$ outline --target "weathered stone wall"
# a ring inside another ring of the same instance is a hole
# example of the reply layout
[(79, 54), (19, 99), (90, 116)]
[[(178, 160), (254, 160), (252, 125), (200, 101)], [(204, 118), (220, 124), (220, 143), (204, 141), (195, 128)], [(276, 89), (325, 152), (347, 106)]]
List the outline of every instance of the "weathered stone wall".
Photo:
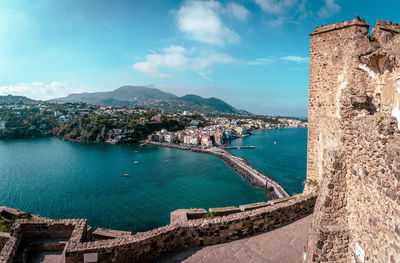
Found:
[(306, 249), (306, 262), (375, 262), (400, 262), (400, 157), (400, 132), (398, 124), (400, 112), (398, 107), (400, 87), (400, 25), (384, 21), (378, 21), (377, 25), (372, 29), (373, 37), (369, 36), (366, 21), (354, 20), (330, 25), (317, 29), (311, 35), (310, 60), (310, 86), (308, 163), (307, 180), (317, 180), (318, 186), (307, 184), (305, 192), (318, 191), (318, 198)]
[[(345, 50), (358, 50), (367, 44), (369, 25), (363, 21), (353, 20), (352, 21), (339, 23), (316, 28), (316, 32), (311, 34), (310, 53), (309, 107), (308, 118), (307, 180), (314, 180), (321, 183), (323, 168), (322, 164), (324, 157), (324, 149), (331, 148), (337, 148), (340, 144), (340, 136), (339, 132), (340, 120), (340, 99), (342, 90), (348, 88), (350, 84), (347, 79), (354, 61), (356, 53), (349, 57)], [(316, 189), (313, 185), (305, 184), (305, 193)]]
[(80, 219), (74, 219), (56, 220), (40, 218), (33, 219), (18, 219), (13, 225), (10, 231), (9, 236), (0, 252), (0, 263), (13, 263), (17, 252), (22, 241), (26, 237), (35, 237), (58, 238), (63, 237), (70, 238), (67, 246), (72, 246), (72, 247), (86, 239), (87, 227), (86, 220)]
[(148, 262), (154, 260), (167, 253), (180, 249), (190, 247), (210, 245), (237, 239), (257, 233), (271, 230), (288, 224), (312, 213), (316, 198), (314, 195), (299, 195), (291, 199), (269, 206), (249, 211), (237, 213), (211, 219), (198, 219), (183, 221), (178, 220), (176, 224), (172, 224), (150, 231), (137, 234), (133, 236), (92, 242), (86, 242), (69, 245), (66, 251), (66, 262), (70, 263), (83, 262), (84, 254), (93, 253), (97, 253), (98, 258), (98, 262)]
[(0, 233), (0, 251), (1, 251), (5, 244), (9, 239), (10, 237), (9, 233), (1, 232)]

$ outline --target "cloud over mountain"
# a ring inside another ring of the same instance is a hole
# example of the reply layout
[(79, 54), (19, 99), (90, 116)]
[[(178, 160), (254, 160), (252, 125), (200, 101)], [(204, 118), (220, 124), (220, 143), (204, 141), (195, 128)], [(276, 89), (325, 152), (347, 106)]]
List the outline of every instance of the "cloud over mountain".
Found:
[(205, 73), (203, 71), (214, 65), (221, 64), (229, 64), (237, 62), (238, 60), (224, 53), (212, 53), (202, 56), (197, 56), (189, 55), (187, 51), (184, 47), (172, 45), (169, 47), (165, 48), (159, 53), (154, 53), (147, 55), (144, 61), (133, 64), (133, 68), (156, 78), (172, 78), (172, 76), (161, 72), (160, 69), (167, 69), (190, 70), (197, 72), (200, 76)]

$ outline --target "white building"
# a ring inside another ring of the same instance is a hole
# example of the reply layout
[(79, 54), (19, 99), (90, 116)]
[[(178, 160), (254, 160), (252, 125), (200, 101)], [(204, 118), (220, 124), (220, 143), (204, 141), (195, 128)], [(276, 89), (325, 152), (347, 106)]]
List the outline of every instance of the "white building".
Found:
[(5, 121), (0, 121), (0, 130), (2, 130), (6, 129)]
[(174, 134), (168, 134), (164, 135), (164, 142), (171, 144), (172, 142), (176, 140), (176, 135)]
[(198, 141), (197, 137), (193, 136), (184, 136), (184, 144), (193, 145), (198, 145)]

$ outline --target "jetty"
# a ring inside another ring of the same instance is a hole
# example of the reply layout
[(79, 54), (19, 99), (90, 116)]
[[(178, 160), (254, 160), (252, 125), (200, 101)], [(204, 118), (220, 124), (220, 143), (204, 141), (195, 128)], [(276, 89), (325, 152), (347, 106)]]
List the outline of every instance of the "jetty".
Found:
[(256, 146), (225, 146), (227, 147), (223, 147), (223, 149), (256, 149)]
[(214, 155), (225, 161), (228, 166), (232, 167), (240, 175), (244, 178), (251, 184), (255, 186), (260, 187), (267, 188), (271, 190), (271, 198), (281, 198), (290, 197), (290, 196), (279, 183), (266, 175), (249, 164), (246, 159), (233, 155), (224, 149), (216, 147), (208, 148), (205, 149), (197, 147), (192, 147), (158, 142), (146, 141), (146, 144), (148, 144), (171, 148), (196, 152), (200, 152)]

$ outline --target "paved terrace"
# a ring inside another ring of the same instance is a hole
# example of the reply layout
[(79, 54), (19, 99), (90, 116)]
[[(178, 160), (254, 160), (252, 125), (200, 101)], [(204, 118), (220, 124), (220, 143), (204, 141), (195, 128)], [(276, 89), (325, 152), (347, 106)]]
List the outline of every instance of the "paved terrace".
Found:
[(266, 233), (261, 234), (248, 238), (238, 240), (228, 243), (205, 247), (200, 249), (190, 249), (164, 258), (158, 261), (158, 263), (177, 262), (193, 263), (197, 262), (202, 263), (245, 263), (249, 262), (256, 263), (291, 263), (302, 262), (303, 250), (306, 243), (308, 233), (311, 224), (312, 214), (288, 225)]

